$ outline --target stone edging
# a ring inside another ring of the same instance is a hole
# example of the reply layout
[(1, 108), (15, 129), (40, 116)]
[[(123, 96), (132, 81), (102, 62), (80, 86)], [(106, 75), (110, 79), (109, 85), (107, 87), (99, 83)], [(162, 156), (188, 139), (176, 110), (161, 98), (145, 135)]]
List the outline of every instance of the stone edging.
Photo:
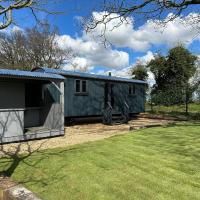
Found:
[(141, 113), (137, 116), (140, 118), (144, 118), (155, 119), (167, 120), (180, 121), (187, 121), (187, 119), (185, 117), (181, 118), (170, 116), (168, 116), (160, 114), (153, 114), (145, 113)]
[(170, 125), (173, 125), (177, 123), (175, 122), (169, 122), (165, 124), (153, 124), (140, 126), (136, 127), (132, 126), (131, 125), (129, 130), (131, 130), (129, 131), (142, 129), (148, 128), (159, 127)]
[(0, 176), (0, 200), (42, 200), (39, 198), (33, 193), (29, 190), (27, 189), (23, 186), (19, 184), (18, 184), (13, 181), (8, 177), (4, 176)]

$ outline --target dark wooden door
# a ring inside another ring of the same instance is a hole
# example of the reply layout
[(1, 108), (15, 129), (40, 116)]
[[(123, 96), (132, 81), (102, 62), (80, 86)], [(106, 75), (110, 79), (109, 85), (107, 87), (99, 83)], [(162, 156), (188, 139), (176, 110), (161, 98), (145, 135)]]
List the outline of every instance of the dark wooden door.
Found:
[(114, 101), (115, 103), (114, 94), (114, 84), (109, 83), (105, 83), (105, 88), (104, 92), (105, 90), (104, 99), (104, 104), (106, 108), (108, 102), (110, 102), (111, 106), (114, 107)]
[(114, 108), (115, 101), (114, 92), (114, 84), (110, 84), (110, 90), (111, 104), (112, 108)]
[(107, 83), (105, 83), (104, 94), (104, 106), (106, 109), (107, 105), (107, 104), (109, 100), (109, 84)]

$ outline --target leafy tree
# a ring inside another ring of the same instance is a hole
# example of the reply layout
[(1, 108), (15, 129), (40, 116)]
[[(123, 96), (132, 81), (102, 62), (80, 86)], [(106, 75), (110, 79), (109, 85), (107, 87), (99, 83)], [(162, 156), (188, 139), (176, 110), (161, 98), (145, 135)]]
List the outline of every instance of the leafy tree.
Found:
[[(144, 80), (142, 81), (147, 81), (148, 77), (148, 72), (146, 66), (142, 64), (139, 62), (131, 69), (131, 74), (133, 79)], [(145, 91), (144, 89), (145, 95), (147, 95), (149, 87), (149, 85), (145, 85)]]
[(200, 103), (200, 58), (197, 62), (197, 69), (195, 74), (193, 78), (192, 77), (192, 81), (191, 81), (193, 86), (195, 89), (195, 100)]
[(154, 77), (156, 84), (154, 87), (156, 87), (157, 90), (160, 90), (163, 86), (164, 88), (164, 82), (162, 81), (166, 79), (166, 74), (165, 72), (167, 67), (166, 64), (166, 58), (163, 56), (159, 54), (157, 55), (156, 55), (154, 59), (150, 61), (148, 65), (146, 66), (150, 68), (150, 70), (154, 75)]
[(196, 90), (195, 92), (196, 94), (196, 99), (199, 104), (200, 102), (200, 84), (199, 86)]
[(150, 70), (154, 75), (156, 84), (154, 85), (151, 93), (152, 97), (152, 101), (156, 104), (161, 104), (170, 105), (175, 104), (186, 103), (186, 112), (187, 110), (187, 105), (189, 101), (190, 101), (192, 97), (192, 93), (194, 92), (194, 87), (189, 83), (190, 78), (194, 76), (196, 70), (195, 63), (197, 57), (195, 56), (182, 46), (178, 46), (169, 50), (167, 57), (160, 55), (156, 56), (154, 60), (151, 60), (148, 66)]
[(174, 82), (178, 82), (180, 84), (184, 84), (188, 82), (191, 77), (195, 74), (196, 69), (195, 64), (196, 59), (197, 61), (197, 57), (193, 55), (188, 50), (181, 46), (177, 46), (177, 47), (171, 49), (167, 58), (167, 69), (166, 73), (167, 73), (169, 79), (172, 80), (173, 77), (174, 79), (173, 83)]
[(58, 68), (62, 67), (65, 62), (73, 56), (71, 49), (65, 50), (61, 49), (56, 41), (56, 39), (58, 32), (55, 28), (52, 29), (48, 23), (44, 23), (46, 24), (36, 26), (30, 29), (13, 31), (9, 34), (5, 33), (0, 33), (0, 58), (1, 56), (0, 63), (0, 68), (19, 69), (30, 70), (36, 67), (41, 67)]
[(139, 63), (131, 69), (131, 73), (134, 79), (136, 79), (146, 81), (148, 77), (148, 73), (146, 68), (145, 65), (139, 64)]

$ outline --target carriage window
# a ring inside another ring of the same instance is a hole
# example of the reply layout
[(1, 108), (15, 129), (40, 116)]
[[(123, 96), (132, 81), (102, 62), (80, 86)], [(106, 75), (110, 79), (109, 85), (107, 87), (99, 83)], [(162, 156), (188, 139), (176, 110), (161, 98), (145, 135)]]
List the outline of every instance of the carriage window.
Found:
[(136, 93), (136, 89), (134, 84), (132, 87), (132, 94), (135, 94)]
[(84, 81), (86, 80), (82, 81), (82, 92), (87, 92), (86, 81)]
[(133, 94), (132, 93), (132, 88), (133, 87), (129, 86), (129, 95)]
[(142, 95), (146, 95), (146, 93), (145, 88), (141, 88), (140, 91)]
[(135, 95), (136, 91), (135, 85), (129, 85), (129, 95)]
[(81, 92), (80, 87), (81, 80), (80, 82), (80, 80), (76, 80), (76, 86), (75, 84), (76, 92), (76, 93), (80, 93)]
[(75, 89), (76, 93), (79, 93), (84, 94), (82, 93), (86, 94), (87, 92), (87, 81), (85, 80), (76, 80), (75, 85)]

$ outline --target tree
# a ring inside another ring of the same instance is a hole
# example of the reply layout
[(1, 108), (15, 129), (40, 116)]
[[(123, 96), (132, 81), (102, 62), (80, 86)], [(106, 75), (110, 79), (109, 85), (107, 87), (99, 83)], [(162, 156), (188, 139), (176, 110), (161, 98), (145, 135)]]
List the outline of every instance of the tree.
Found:
[(179, 87), (175, 91), (179, 92), (183, 97), (183, 101), (185, 104), (185, 110), (187, 114), (188, 112), (188, 104), (190, 100), (191, 102), (192, 96), (192, 95), (195, 89), (189, 82), (190, 78), (194, 76), (196, 70), (195, 63), (196, 59), (197, 61), (197, 57), (193, 55), (186, 49), (181, 46), (179, 46), (170, 50), (169, 53), (167, 61), (168, 68), (167, 75), (173, 77), (172, 79), (171, 77), (172, 84), (174, 84)]
[(186, 83), (195, 73), (196, 69), (195, 64), (196, 59), (197, 61), (197, 57), (191, 53), (185, 48), (181, 46), (177, 46), (177, 47), (171, 49), (169, 52), (167, 59), (167, 73), (168, 77), (174, 77), (174, 81), (182, 83)]
[[(97, 25), (101, 24), (105, 25), (105, 30), (106, 28), (106, 24), (114, 19), (119, 18), (121, 22), (117, 25), (120, 26), (129, 16), (133, 16), (136, 18), (138, 17), (144, 19), (144, 18), (149, 19), (163, 19), (163, 15), (164, 16), (168, 13), (173, 13), (173, 15), (168, 16), (167, 20), (164, 21), (164, 24), (169, 23), (167, 22), (172, 21), (185, 12), (185, 10), (193, 8), (194, 10), (194, 7), (198, 9), (198, 7), (200, 4), (200, 0), (145, 0), (137, 1), (123, 0), (104, 0), (103, 8), (104, 14), (100, 20), (92, 18), (94, 19), (89, 20), (88, 24), (86, 27), (87, 31), (93, 29), (97, 27)], [(200, 15), (195, 15), (190, 22), (191, 27), (195, 24), (198, 26), (199, 32), (200, 30)]]
[(52, 11), (48, 9), (46, 9), (45, 5), (50, 4), (55, 4), (57, 0), (50, 0), (52, 1), (44, 0), (41, 1), (37, 0), (0, 0), (0, 30), (6, 28), (15, 22), (13, 15), (14, 12), (18, 10), (27, 9), (29, 9), (37, 21), (38, 19), (36, 13), (37, 11), (41, 12), (45, 12), (49, 14), (55, 14), (59, 12)]
[(195, 89), (195, 100), (200, 103), (200, 58), (197, 62), (197, 66), (196, 64), (197, 68), (196, 66), (197, 69), (195, 74), (191, 81), (192, 84)]
[(131, 73), (134, 79), (136, 79), (146, 81), (148, 77), (147, 67), (146, 69), (145, 65), (143, 65), (139, 63), (131, 69)]
[(187, 111), (187, 107), (188, 103), (192, 97), (192, 93), (194, 92), (194, 87), (189, 83), (190, 79), (194, 76), (196, 69), (195, 63), (198, 58), (195, 56), (182, 46), (178, 46), (171, 49), (166, 57), (161, 55), (157, 55), (154, 60), (151, 60), (148, 66), (154, 75), (156, 84), (154, 85), (151, 93), (153, 102), (157, 104), (161, 104), (170, 105), (176, 104), (185, 103), (186, 107), (186, 113)]
[(13, 31), (9, 34), (5, 33), (0, 33), (0, 58), (1, 56), (0, 63), (0, 68), (19, 69), (30, 70), (36, 67), (41, 67), (58, 68), (62, 67), (64, 63), (73, 56), (71, 49), (64, 50), (60, 48), (56, 40), (58, 32), (55, 28), (51, 29), (50, 24), (46, 23), (42, 25), (38, 25), (30, 29)]

